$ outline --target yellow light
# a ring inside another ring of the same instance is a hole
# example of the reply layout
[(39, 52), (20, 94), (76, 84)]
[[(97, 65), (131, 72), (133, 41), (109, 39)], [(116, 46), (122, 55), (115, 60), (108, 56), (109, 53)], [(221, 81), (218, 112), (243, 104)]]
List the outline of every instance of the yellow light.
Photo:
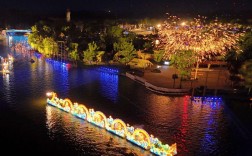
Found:
[(186, 22), (182, 22), (181, 25), (181, 26), (185, 26), (186, 24)]
[[(162, 24), (162, 29), (159, 29), (158, 33), (159, 39), (158, 37), (159, 43), (159, 48), (163, 48), (165, 51), (163, 59), (169, 59), (171, 55), (176, 54), (176, 51), (181, 50), (193, 50), (197, 55), (195, 56), (200, 56), (200, 61), (207, 59), (209, 59), (209, 54), (219, 55), (222, 56), (226, 54), (228, 50), (235, 47), (236, 50), (240, 50), (238, 46), (236, 46), (238, 41), (241, 36), (244, 36), (245, 32), (242, 32), (243, 28), (238, 25), (239, 24), (221, 23), (216, 21), (211, 23), (207, 23), (204, 21), (205, 17), (200, 16), (200, 18), (196, 18), (192, 21), (183, 21), (175, 16), (170, 16), (167, 21)], [(154, 43), (156, 43), (156, 47), (158, 42), (154, 40)], [(237, 28), (242, 29), (236, 32)], [(233, 29), (235, 31), (229, 31)]]

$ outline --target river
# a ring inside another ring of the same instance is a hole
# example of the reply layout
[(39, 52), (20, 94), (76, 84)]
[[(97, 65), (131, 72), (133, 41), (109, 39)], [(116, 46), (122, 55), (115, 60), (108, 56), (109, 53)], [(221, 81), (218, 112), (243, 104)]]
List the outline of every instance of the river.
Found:
[[(159, 95), (148, 90), (143, 86), (133, 81), (126, 77), (99, 71), (95, 68), (74, 68), (55, 61), (49, 61), (37, 54), (35, 55), (13, 51), (7, 46), (9, 42), (2, 42), (0, 45), (0, 56), (6, 57), (9, 52), (14, 58), (13, 67), (9, 75), (0, 74), (0, 132), (1, 152), (40, 155), (98, 155), (152, 155), (152, 154), (118, 137), (83, 120), (77, 118), (52, 106), (47, 105), (46, 100), (46, 92), (53, 91), (57, 93), (60, 98), (68, 98), (75, 102), (81, 103), (90, 108), (101, 111), (106, 115), (122, 119), (125, 123), (145, 129), (149, 133), (157, 137), (164, 143), (170, 144), (177, 143), (178, 156), (183, 155), (247, 155), (251, 154), (251, 138), (252, 110), (247, 102), (240, 101), (240, 102), (223, 99), (217, 102), (199, 103), (192, 102), (188, 96), (169, 96)], [(18, 36), (15, 41), (25, 41), (27, 38)], [(35, 60), (34, 64), (29, 61), (31, 58)]]

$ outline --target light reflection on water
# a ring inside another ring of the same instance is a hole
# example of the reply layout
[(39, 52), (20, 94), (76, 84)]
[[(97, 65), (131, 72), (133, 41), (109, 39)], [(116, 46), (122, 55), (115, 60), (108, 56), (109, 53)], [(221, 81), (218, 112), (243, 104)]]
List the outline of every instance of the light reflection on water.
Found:
[(78, 150), (86, 154), (93, 155), (152, 155), (152, 154), (142, 149), (136, 147), (122, 138), (115, 136), (104, 129), (95, 126), (83, 120), (76, 118), (70, 114), (63, 112), (58, 109), (51, 106), (46, 106), (47, 126), (49, 132), (48, 133), (49, 137), (54, 140), (61, 136), (71, 144), (78, 146)]
[(9, 80), (10, 82), (10, 78), (9, 74), (3, 74), (3, 85), (5, 86), (3, 86), (5, 90), (4, 95), (4, 96), (6, 99), (6, 101), (10, 101), (11, 99), (11, 93), (10, 84)]
[(101, 72), (100, 74), (100, 78), (101, 88), (100, 93), (110, 100), (114, 103), (117, 103), (118, 97), (118, 75), (114, 74), (105, 73)]

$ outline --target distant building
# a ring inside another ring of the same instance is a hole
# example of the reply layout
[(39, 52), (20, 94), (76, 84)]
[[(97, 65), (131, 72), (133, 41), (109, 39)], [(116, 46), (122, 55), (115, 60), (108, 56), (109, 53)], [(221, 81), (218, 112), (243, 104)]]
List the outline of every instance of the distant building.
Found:
[(71, 13), (69, 9), (67, 9), (66, 16), (66, 21), (69, 22), (70, 22), (71, 18)]

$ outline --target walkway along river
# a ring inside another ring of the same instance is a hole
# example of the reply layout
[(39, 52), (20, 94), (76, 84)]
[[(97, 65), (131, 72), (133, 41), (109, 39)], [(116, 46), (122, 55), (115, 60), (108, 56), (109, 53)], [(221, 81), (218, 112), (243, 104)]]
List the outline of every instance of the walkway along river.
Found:
[[(126, 77), (113, 74), (104, 73), (92, 68), (72, 68), (59, 62), (45, 60), (41, 55), (26, 55), (25, 53), (13, 52), (4, 45), (0, 45), (0, 55), (4, 57), (10, 52), (14, 57), (13, 68), (8, 76), (0, 75), (0, 118), (1, 122), (0, 127), (0, 132), (1, 152), (7, 152), (11, 155), (17, 152), (24, 154), (65, 155), (150, 155), (150, 153), (116, 136), (112, 135), (108, 132), (84, 121), (74, 117), (70, 114), (46, 104), (46, 92), (51, 91), (57, 92), (59, 97), (70, 99), (91, 108), (121, 119), (135, 127), (143, 128), (149, 133), (157, 137), (163, 142), (169, 144), (177, 143), (177, 155), (249, 155), (251, 152), (251, 123), (252, 119), (251, 114), (251, 109), (247, 103), (242, 101), (236, 102), (223, 99), (219, 101), (210, 100), (205, 100), (201, 102), (192, 102), (188, 96), (165, 96), (154, 93), (148, 90), (142, 85)], [(30, 62), (31, 56), (35, 60), (34, 64)]]

